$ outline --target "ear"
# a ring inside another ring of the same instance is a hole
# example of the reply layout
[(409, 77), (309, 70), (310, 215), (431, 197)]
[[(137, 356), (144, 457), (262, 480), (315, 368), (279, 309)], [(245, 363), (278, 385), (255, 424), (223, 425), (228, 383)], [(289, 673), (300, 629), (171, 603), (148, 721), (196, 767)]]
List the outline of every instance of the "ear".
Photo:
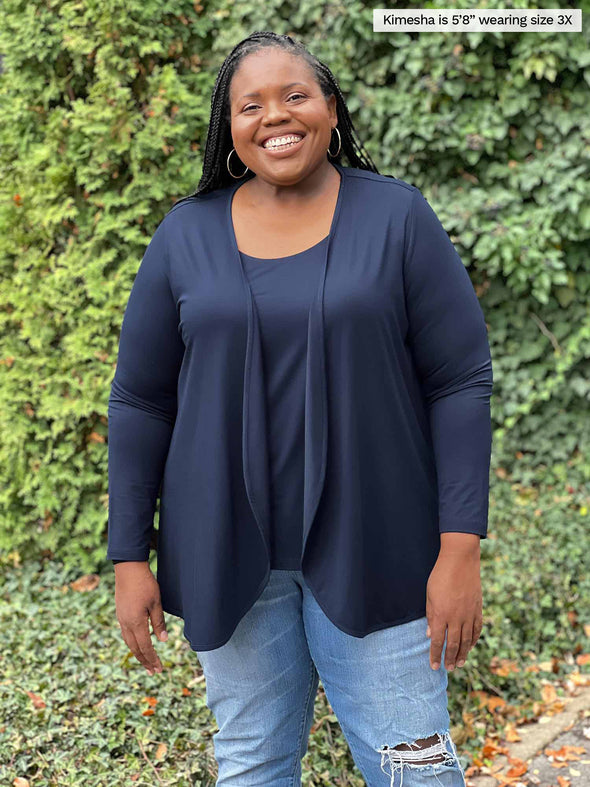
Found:
[(336, 96), (332, 93), (327, 100), (327, 104), (330, 117), (330, 120), (335, 121), (335, 125), (338, 119), (337, 114), (336, 106), (337, 106)]

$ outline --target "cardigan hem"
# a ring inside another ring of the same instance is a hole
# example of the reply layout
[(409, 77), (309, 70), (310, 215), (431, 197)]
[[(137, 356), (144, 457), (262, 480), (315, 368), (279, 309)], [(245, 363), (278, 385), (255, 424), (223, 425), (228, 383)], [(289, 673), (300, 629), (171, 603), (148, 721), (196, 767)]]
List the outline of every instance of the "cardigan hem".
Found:
[(184, 619), (182, 610), (177, 609), (173, 607), (163, 604), (162, 605), (162, 609), (163, 611), (178, 617), (182, 619)]
[(358, 638), (363, 638), (369, 634), (374, 632), (406, 623), (426, 616), (426, 610), (425, 606), (418, 610), (410, 613), (402, 618), (387, 622), (379, 623), (363, 632), (346, 627), (335, 619), (331, 617), (323, 607), (316, 594), (317, 592), (311, 583), (306, 579), (306, 583), (310, 589), (315, 600), (329, 620), (338, 628), (345, 633)]
[[(326, 616), (335, 626), (348, 635), (358, 638), (363, 638), (373, 632), (389, 628), (419, 619), (426, 616), (426, 611), (425, 607), (411, 612), (402, 618), (398, 618), (378, 624), (363, 632), (351, 629), (330, 617), (317, 598), (314, 589), (307, 579), (305, 580), (312, 593), (316, 601)], [(190, 646), (193, 651), (206, 651), (215, 649), (227, 644), (233, 633), (229, 636), (211, 645), (193, 643), (186, 633), (183, 633)], [(162, 610), (183, 619), (183, 615), (182, 611), (167, 605), (162, 604)], [(266, 586), (266, 579), (264, 586), (250, 607), (241, 617), (236, 627), (244, 616), (260, 597)]]
[(357, 638), (361, 639), (371, 633), (381, 630), (394, 627), (426, 616), (426, 610), (425, 609), (413, 612), (402, 618), (378, 624), (364, 632), (354, 631), (350, 629), (346, 629), (342, 624), (332, 621), (341, 631)]
[[(426, 616), (426, 609), (411, 613), (400, 619), (395, 619), (392, 621), (381, 623), (371, 628), (363, 633), (345, 628), (339, 623), (331, 619), (330, 620), (333, 624), (343, 632), (351, 636), (361, 639), (373, 632), (389, 628), (419, 619)], [(221, 647), (227, 643), (232, 636), (211, 646), (206, 647), (204, 645), (194, 645), (188, 636), (184, 635), (193, 651), (203, 651), (212, 650), (216, 648)]]
[[(228, 636), (223, 638), (218, 642), (211, 645), (201, 644), (203, 645), (195, 645), (185, 631), (182, 633), (193, 651), (208, 651), (221, 647), (229, 642), (235, 630), (241, 621), (259, 599), (266, 588), (272, 571), (268, 569), (260, 585), (258, 587), (254, 599), (240, 615), (237, 622)], [(166, 605), (162, 604), (162, 610), (184, 619), (182, 612)]]

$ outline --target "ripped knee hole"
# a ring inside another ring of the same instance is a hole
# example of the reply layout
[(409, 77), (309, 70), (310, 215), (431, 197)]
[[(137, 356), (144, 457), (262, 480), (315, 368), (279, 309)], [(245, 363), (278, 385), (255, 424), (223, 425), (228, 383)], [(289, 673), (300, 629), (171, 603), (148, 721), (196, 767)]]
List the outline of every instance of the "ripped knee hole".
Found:
[(385, 745), (376, 750), (383, 755), (383, 760), (387, 755), (390, 761), (400, 765), (404, 764), (420, 766), (428, 764), (435, 764), (440, 763), (455, 764), (455, 757), (446, 749), (445, 742), (451, 738), (448, 732), (443, 734), (435, 733), (428, 738), (418, 739), (411, 743), (401, 743), (394, 747)]

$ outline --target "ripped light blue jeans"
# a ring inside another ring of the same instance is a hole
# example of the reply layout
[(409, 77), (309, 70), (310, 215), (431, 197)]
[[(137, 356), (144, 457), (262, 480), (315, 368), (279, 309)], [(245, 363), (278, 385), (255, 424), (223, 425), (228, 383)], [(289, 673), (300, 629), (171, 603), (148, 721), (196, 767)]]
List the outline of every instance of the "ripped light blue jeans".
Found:
[(450, 734), (447, 695), (448, 676), (444, 666), (445, 642), (440, 669), (431, 669), (426, 617), (370, 633), (362, 639), (346, 634), (333, 624), (318, 605), (300, 571), (275, 569), (259, 599), (242, 619), (227, 643), (217, 649), (196, 652), (206, 680), (206, 701), (220, 730), (212, 736), (218, 769), (217, 787), (293, 787), (301, 784), (301, 758), (306, 754), (313, 718), (315, 698), (320, 678), (327, 698), (337, 718), (353, 758), (368, 787), (465, 787), (465, 774)]

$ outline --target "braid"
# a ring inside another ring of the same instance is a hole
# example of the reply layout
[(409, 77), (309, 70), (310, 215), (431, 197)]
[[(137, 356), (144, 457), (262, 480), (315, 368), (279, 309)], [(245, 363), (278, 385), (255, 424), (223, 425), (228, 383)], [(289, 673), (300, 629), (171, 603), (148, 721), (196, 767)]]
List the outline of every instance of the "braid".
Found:
[(337, 99), (337, 107), (338, 125), (342, 124), (341, 134), (343, 150), (351, 166), (362, 169), (378, 172), (377, 168), (370, 156), (363, 146), (361, 141), (356, 139), (356, 131), (351, 120), (344, 97), (336, 80), (328, 66), (318, 60), (317, 68), (324, 78), (329, 90), (335, 94)]
[[(302, 57), (311, 67), (325, 97), (335, 94), (336, 99), (337, 123), (341, 138), (341, 150), (333, 159), (341, 164), (341, 155), (346, 156), (350, 166), (377, 172), (376, 166), (358, 138), (347, 108), (345, 99), (331, 70), (306, 49), (304, 45), (287, 35), (280, 35), (271, 31), (257, 31), (240, 41), (231, 51), (221, 66), (212, 91), (210, 120), (205, 147), (202, 175), (196, 191), (178, 201), (194, 198), (231, 184), (234, 180), (227, 170), (226, 163), (227, 157), (233, 146), (231, 134), (231, 115), (229, 97), (231, 81), (241, 60), (247, 55), (267, 47), (278, 47), (292, 54)], [(245, 181), (256, 175), (249, 171), (243, 176)]]

